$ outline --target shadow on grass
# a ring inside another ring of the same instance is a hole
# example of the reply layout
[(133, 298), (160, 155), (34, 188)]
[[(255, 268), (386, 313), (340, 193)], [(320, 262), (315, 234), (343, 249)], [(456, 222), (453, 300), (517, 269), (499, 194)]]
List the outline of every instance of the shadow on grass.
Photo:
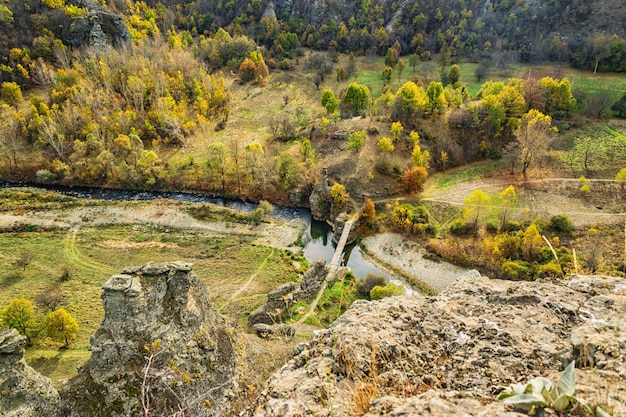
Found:
[(23, 277), (22, 271), (10, 271), (2, 276), (0, 279), (0, 287), (8, 287), (13, 285), (20, 281)]

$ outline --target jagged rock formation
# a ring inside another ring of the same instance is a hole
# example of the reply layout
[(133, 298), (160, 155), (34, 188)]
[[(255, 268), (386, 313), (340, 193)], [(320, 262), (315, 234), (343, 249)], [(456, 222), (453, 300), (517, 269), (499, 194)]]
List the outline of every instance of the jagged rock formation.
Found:
[(322, 221), (326, 221), (330, 220), (332, 202), (326, 168), (323, 171), (323, 177), (313, 189), (309, 198), (309, 204), (312, 216), (315, 220)]
[(92, 0), (76, 0), (75, 4), (88, 10), (89, 16), (85, 18), (80, 17), (72, 20), (69, 30), (69, 36), (63, 41), (71, 46), (76, 47), (86, 45), (96, 47), (103, 47), (107, 45), (118, 47), (127, 44), (131, 39), (129, 31), (121, 16), (106, 9), (99, 3)]
[(104, 285), (102, 296), (106, 316), (91, 340), (92, 357), (63, 394), (65, 404), (64, 413), (68, 416), (117, 416), (142, 415), (148, 402), (153, 415), (170, 415), (181, 409), (193, 416), (215, 416), (223, 414), (239, 374), (233, 323), (228, 323), (210, 305), (206, 291), (191, 269), (192, 265), (183, 261), (127, 268), (119, 275), (112, 276)]
[(7, 417), (49, 417), (56, 416), (60, 399), (57, 391), (52, 385), (49, 379), (39, 374), (26, 364), (23, 356), (26, 342), (26, 338), (13, 329), (0, 329), (0, 415)]
[(316, 294), (325, 282), (328, 271), (324, 260), (318, 260), (313, 263), (304, 275), (299, 283), (286, 283), (269, 292), (266, 304), (262, 306), (251, 314), (248, 319), (248, 326), (251, 327), (259, 323), (271, 325), (287, 318), (290, 308), (298, 302)]
[(307, 415), (326, 416), (366, 415), (371, 416), (519, 416), (495, 401), (498, 391), (510, 383), (524, 382), (539, 375), (554, 377), (572, 360), (577, 360), (577, 395), (596, 404), (609, 398), (616, 415), (626, 414), (626, 321), (623, 316), (626, 306), (626, 279), (592, 276), (575, 276), (559, 281), (516, 282), (496, 280), (468, 275), (435, 297), (408, 296), (387, 298), (378, 302), (357, 301), (331, 328), (315, 334), (309, 343), (301, 345), (293, 359), (271, 378), (256, 408), (248, 414), (255, 417)]

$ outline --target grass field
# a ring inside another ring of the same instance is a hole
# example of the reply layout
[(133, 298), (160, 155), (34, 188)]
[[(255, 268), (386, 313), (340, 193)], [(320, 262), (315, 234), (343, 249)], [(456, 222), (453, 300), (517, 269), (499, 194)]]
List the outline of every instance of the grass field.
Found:
[[(49, 340), (42, 335), (36, 338), (35, 346), (27, 350), (26, 356), (29, 363), (54, 381), (74, 375), (77, 367), (88, 358), (89, 336), (95, 332), (104, 315), (100, 297), (102, 284), (113, 274), (118, 273), (125, 266), (142, 264), (150, 261), (161, 262), (180, 260), (194, 263), (195, 272), (204, 283), (214, 307), (243, 323), (249, 313), (264, 302), (268, 291), (285, 282), (298, 280), (299, 272), (293, 261), (304, 261), (290, 252), (251, 243), (253, 237), (241, 237), (233, 235), (217, 235), (205, 231), (173, 229), (146, 224), (142, 225), (114, 225), (103, 227), (85, 227), (78, 230), (50, 230), (8, 231), (0, 232), (0, 261), (5, 266), (0, 273), (0, 309), (8, 304), (11, 299), (21, 297), (33, 301), (37, 295), (52, 292), (62, 294), (65, 300), (62, 304), (78, 321), (80, 328), (77, 339), (70, 349), (60, 349), (60, 343)], [(30, 253), (33, 261), (24, 268), (15, 265), (15, 260), (23, 253)], [(69, 279), (61, 280), (64, 270), (70, 271)], [(4, 193), (2, 201), (9, 202), (8, 194)], [(38, 315), (43, 316), (45, 311), (38, 308)], [(31, 197), (31, 205), (37, 206)]]

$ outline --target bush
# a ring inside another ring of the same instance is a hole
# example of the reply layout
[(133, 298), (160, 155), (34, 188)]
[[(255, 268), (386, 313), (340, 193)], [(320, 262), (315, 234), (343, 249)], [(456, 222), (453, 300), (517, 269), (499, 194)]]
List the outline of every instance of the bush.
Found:
[(562, 277), (563, 275), (560, 265), (559, 265), (554, 262), (552, 262), (542, 265), (538, 268), (537, 275), (540, 278), (550, 277), (555, 278)]
[(456, 236), (469, 236), (474, 234), (474, 226), (470, 223), (465, 223), (462, 219), (458, 219), (454, 221), (450, 227), (450, 233)]
[(560, 234), (571, 235), (575, 228), (571, 220), (565, 215), (554, 215), (550, 220), (549, 228), (555, 233)]
[(390, 283), (383, 287), (379, 286), (375, 286), (370, 292), (370, 300), (377, 300), (388, 297), (392, 296), (401, 295), (405, 295), (405, 290), (402, 286)]
[(38, 170), (36, 173), (37, 182), (45, 184), (53, 183), (57, 178), (57, 175), (45, 169), (41, 169), (43, 170)]
[(384, 276), (368, 273), (364, 279), (357, 282), (357, 289), (360, 294), (365, 297), (369, 297), (371, 291), (374, 287), (379, 286), (383, 287), (386, 283), (386, 279)]
[(503, 279), (507, 279), (515, 281), (526, 278), (530, 276), (530, 268), (525, 262), (521, 261), (506, 261), (501, 267), (501, 276)]

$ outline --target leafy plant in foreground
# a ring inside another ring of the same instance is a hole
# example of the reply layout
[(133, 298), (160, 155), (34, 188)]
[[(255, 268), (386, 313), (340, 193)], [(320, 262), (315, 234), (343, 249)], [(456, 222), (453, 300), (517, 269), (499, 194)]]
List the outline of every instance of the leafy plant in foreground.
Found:
[[(575, 377), (574, 373), (575, 363), (573, 360), (566, 368), (555, 385), (547, 378), (539, 377), (534, 378), (525, 384), (511, 384), (509, 388), (501, 392), (498, 397), (498, 400), (502, 400), (506, 404), (511, 404), (528, 412), (529, 415), (535, 415), (538, 408), (551, 408), (558, 412), (563, 412), (576, 404), (582, 401), (575, 396)], [(596, 407), (595, 413), (596, 417), (605, 417), (611, 416), (599, 407)]]

